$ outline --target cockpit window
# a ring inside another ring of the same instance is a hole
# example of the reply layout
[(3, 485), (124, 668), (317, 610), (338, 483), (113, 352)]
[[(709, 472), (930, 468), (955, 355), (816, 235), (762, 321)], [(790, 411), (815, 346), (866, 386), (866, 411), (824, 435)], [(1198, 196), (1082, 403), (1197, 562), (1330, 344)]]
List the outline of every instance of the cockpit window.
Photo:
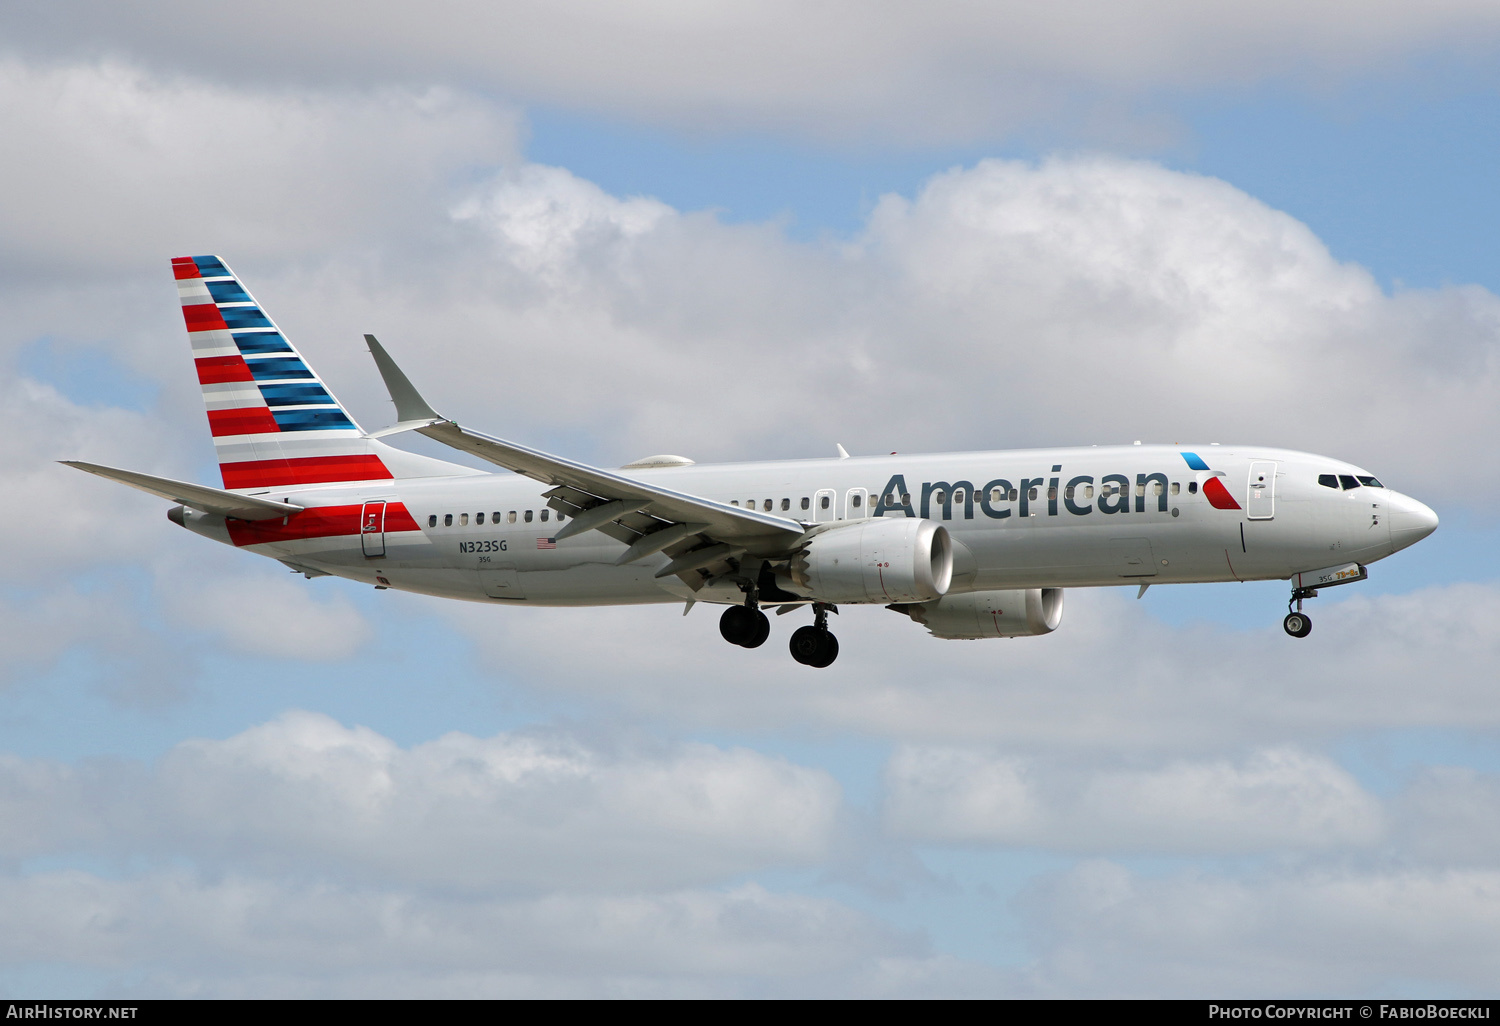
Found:
[(1383, 488), (1384, 486), (1375, 478), (1372, 476), (1359, 475), (1357, 479), (1361, 485), (1369, 487)]
[(1318, 482), (1321, 486), (1337, 490), (1339, 487), (1338, 477), (1333, 474), (1321, 474), (1318, 478)]
[(1344, 490), (1352, 490), (1361, 486), (1359, 482), (1353, 475), (1339, 475), (1339, 480), (1341, 485)]

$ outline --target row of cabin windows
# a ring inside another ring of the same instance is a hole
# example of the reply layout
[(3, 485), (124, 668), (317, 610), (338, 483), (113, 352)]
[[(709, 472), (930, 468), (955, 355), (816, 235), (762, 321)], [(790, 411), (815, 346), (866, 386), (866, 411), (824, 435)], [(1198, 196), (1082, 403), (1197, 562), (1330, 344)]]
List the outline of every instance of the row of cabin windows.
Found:
[[(777, 500), (769, 499), (760, 500), (760, 508), (765, 512), (771, 512), (777, 508)], [(824, 494), (818, 497), (820, 510), (828, 510), (831, 505), (832, 496)], [(784, 497), (779, 500), (779, 510), (784, 511), (790, 511), (792, 507), (792, 499)], [(850, 497), (850, 503), (853, 508), (858, 508), (862, 507), (863, 497), (857, 493)], [(805, 496), (800, 499), (799, 505), (801, 510), (806, 511), (812, 509), (812, 500)], [(751, 499), (744, 502), (744, 508), (751, 510), (757, 509), (757, 500)], [(729, 505), (740, 508), (741, 502), (736, 499), (731, 499)]]
[[(1019, 500), (1019, 490), (1013, 487), (1007, 492), (999, 487), (991, 489), (989, 498), (992, 503)], [(889, 507), (911, 504), (910, 493), (902, 493), (897, 504), (895, 492), (885, 496), (885, 504)], [(1357, 487), (1362, 483), (1376, 487), (1382, 486), (1372, 477), (1360, 477), (1358, 483), (1345, 484), (1345, 488)], [(1107, 497), (1120, 493), (1120, 486), (1112, 484), (1102, 486), (1100, 494)], [(777, 506), (776, 499), (759, 500), (761, 510), (771, 513)], [(1339, 487), (1333, 475), (1321, 475), (1318, 482), (1328, 487)], [(851, 507), (857, 509), (863, 505), (863, 496), (856, 493), (848, 497)], [(1081, 487), (1082, 498), (1094, 499), (1096, 489), (1090, 484)], [(932, 500), (938, 504), (946, 503), (948, 497), (942, 489), (932, 493)], [(832, 496), (818, 495), (820, 510), (829, 510)], [(1159, 480), (1150, 483), (1152, 496), (1161, 496), (1164, 488)], [(954, 491), (952, 501), (956, 503), (965, 502), (966, 494), (962, 488)], [(1075, 499), (1080, 491), (1070, 484), (1065, 490), (1066, 499)], [(523, 523), (533, 522), (533, 510), (524, 510), (519, 514)], [(779, 508), (783, 511), (791, 510), (791, 498), (784, 497), (779, 500)], [(518, 520), (518, 511), (508, 511), (504, 523), (513, 524)], [(1040, 487), (1031, 487), (1028, 491), (1029, 501), (1038, 501)], [(1134, 489), (1137, 496), (1146, 496), (1146, 483), (1137, 482)], [(800, 510), (811, 510), (811, 498), (803, 496), (800, 500)], [(470, 523), (470, 514), (457, 514), (459, 527)], [(489, 515), (492, 524), (502, 523), (502, 512), (496, 511)], [(443, 526), (454, 526), (454, 513), (442, 516)], [(475, 525), (485, 525), (486, 514), (481, 512), (474, 515)], [(1170, 486), (1170, 495), (1179, 496), (1181, 485), (1174, 481)], [(1058, 489), (1054, 486), (1047, 489), (1048, 500), (1056, 500)], [(539, 514), (540, 522), (548, 522), (550, 510), (543, 508)], [(758, 500), (745, 500), (744, 509), (757, 509)], [(434, 514), (428, 517), (429, 528), (438, 526), (438, 515)], [(1190, 494), (1197, 494), (1197, 482), (1190, 482), (1187, 489)], [(731, 500), (730, 506), (740, 507), (740, 500)], [(559, 512), (556, 521), (561, 522), (566, 518)]]
[(1323, 474), (1318, 476), (1318, 482), (1321, 486), (1333, 489), (1352, 490), (1363, 486), (1380, 488), (1384, 487), (1374, 476), (1360, 475), (1345, 475)]
[[(504, 514), (504, 522), (510, 524), (518, 522), (518, 511), (513, 510)], [(532, 523), (534, 510), (520, 511), (519, 518), (523, 523)], [(456, 514), (458, 526), (468, 526), (470, 522), (470, 515), (466, 513)], [(455, 513), (442, 515), (443, 526), (450, 527), (455, 526)], [(491, 523), (497, 525), (502, 524), (502, 512), (494, 511), (488, 515)], [(480, 512), (474, 515), (474, 524), (485, 525), (487, 513)], [(539, 511), (539, 521), (548, 522), (551, 511), (545, 508)], [(428, 517), (428, 527), (438, 527), (439, 515), (433, 514)], [(565, 516), (558, 512), (556, 519), (559, 524), (565, 520)]]
[[(997, 487), (990, 490), (989, 502), (1018, 501), (1019, 489), (1011, 488), (1007, 491)], [(1090, 483), (1080, 489), (1071, 485), (1064, 490), (1068, 500), (1081, 496), (1087, 500), (1095, 497), (1095, 487)], [(765, 512), (771, 512), (779, 506), (777, 500), (770, 499), (758, 500), (753, 499), (744, 501), (744, 508), (754, 510), (758, 508)], [(902, 493), (898, 504), (895, 493), (885, 495), (885, 505), (892, 508), (911, 503), (910, 493)], [(1118, 485), (1109, 484), (1102, 486), (1101, 495), (1106, 496), (1118, 495), (1121, 489)], [(943, 489), (932, 492), (932, 500), (940, 505), (949, 500)], [(1163, 483), (1153, 480), (1150, 484), (1151, 496), (1163, 495)], [(851, 508), (859, 509), (863, 503), (863, 496), (856, 492), (849, 499)], [(820, 510), (829, 510), (832, 497), (825, 494), (818, 497)], [(965, 502), (966, 492), (959, 488), (952, 494), (952, 502)], [(1135, 495), (1144, 497), (1147, 493), (1147, 483), (1136, 482)], [(1028, 499), (1035, 502), (1039, 499), (1040, 487), (1031, 487), (1028, 491)], [(779, 509), (788, 512), (791, 508), (791, 498), (780, 498)], [(1181, 483), (1172, 482), (1169, 487), (1171, 496), (1181, 495)], [(805, 511), (811, 509), (811, 499), (803, 496), (800, 500), (800, 509)], [(1056, 500), (1058, 489), (1054, 486), (1047, 489), (1048, 500)], [(1197, 494), (1197, 482), (1189, 482), (1187, 491), (1191, 494)], [(740, 500), (731, 500), (730, 505), (737, 507), (741, 506)], [(873, 497), (871, 503), (879, 502), (879, 497)]]

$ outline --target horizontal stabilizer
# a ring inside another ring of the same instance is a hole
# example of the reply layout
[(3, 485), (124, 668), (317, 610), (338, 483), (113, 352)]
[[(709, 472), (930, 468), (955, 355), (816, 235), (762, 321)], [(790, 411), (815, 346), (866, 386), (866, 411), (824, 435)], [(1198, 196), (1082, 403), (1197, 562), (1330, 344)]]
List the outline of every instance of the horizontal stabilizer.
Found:
[(107, 467), (79, 461), (58, 461), (66, 465), (112, 480), (207, 513), (248, 521), (282, 518), (302, 510), (301, 506), (146, 474)]

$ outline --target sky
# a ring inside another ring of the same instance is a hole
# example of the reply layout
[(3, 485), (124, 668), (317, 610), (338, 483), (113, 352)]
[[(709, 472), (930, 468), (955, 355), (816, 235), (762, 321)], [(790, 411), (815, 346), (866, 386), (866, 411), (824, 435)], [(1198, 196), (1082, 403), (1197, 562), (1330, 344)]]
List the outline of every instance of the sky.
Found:
[[(1173, 0), (888, 4), (270, 2), (229, 5), (62, 2), (0, 7), (0, 477), (14, 510), (0, 565), (0, 992), (15, 997), (1493, 996), (1500, 973), (1500, 467), (1491, 442), (1500, 426), (1499, 8), (1478, 0), (1193, 4)], [(1439, 512), (1439, 532), (1311, 603), (1312, 637), (1283, 635), (1284, 582), (1069, 591), (1060, 630), (1041, 638), (948, 643), (878, 608), (841, 610), (839, 662), (814, 672), (787, 658), (788, 616), (761, 650), (730, 650), (708, 608), (497, 609), (303, 577), (175, 528), (160, 501), (56, 464), (74, 458), (212, 484), (217, 474), (167, 261), (221, 254), (368, 430), (395, 419), (359, 336), (376, 333), (438, 409), (483, 431), (604, 466), (666, 451), (702, 461), (1184, 440), (1288, 446), (1356, 462)]]

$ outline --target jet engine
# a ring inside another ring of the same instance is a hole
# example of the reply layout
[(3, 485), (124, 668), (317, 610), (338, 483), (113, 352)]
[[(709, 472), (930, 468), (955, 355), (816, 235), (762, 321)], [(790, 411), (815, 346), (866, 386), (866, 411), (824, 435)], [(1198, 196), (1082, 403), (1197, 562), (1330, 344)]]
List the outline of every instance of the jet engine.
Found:
[(897, 611), (904, 612), (917, 622), (927, 627), (933, 636), (946, 639), (975, 639), (1001, 637), (1035, 636), (1049, 633), (1057, 628), (1062, 617), (1063, 590), (1055, 588), (1020, 590), (996, 590), (947, 595), (935, 602), (896, 606)]
[(790, 590), (823, 603), (915, 603), (939, 600), (949, 588), (953, 567), (952, 544), (947, 529), (929, 520), (906, 518), (881, 518), (844, 524), (815, 535), (790, 561)]

